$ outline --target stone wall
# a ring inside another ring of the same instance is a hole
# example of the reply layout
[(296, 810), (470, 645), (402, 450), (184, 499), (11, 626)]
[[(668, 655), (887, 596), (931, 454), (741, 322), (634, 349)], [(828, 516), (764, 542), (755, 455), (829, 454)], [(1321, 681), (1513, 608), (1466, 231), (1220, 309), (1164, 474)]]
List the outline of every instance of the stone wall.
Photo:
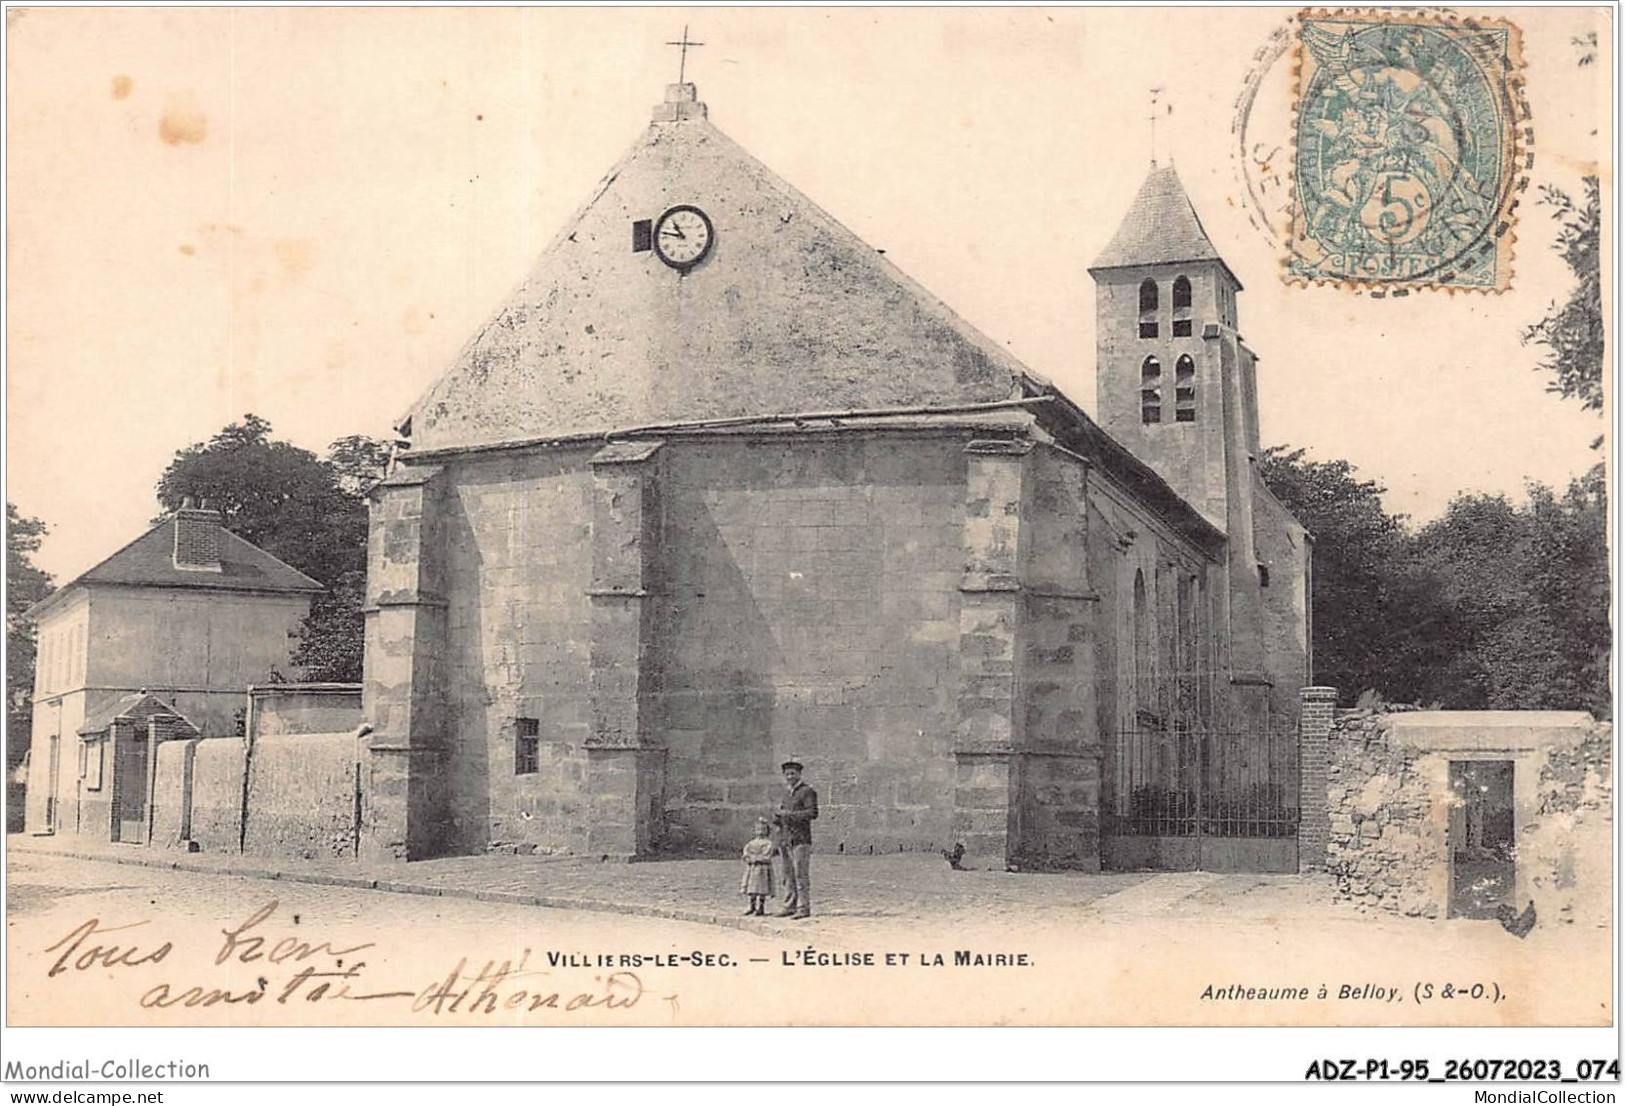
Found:
[[(588, 462), (595, 447), (585, 449), (469, 459), (450, 468), (445, 532), (447, 605), (446, 718), (448, 822), (442, 844), (447, 852), (482, 852), (494, 846), (544, 850), (584, 849), (589, 819), (584, 787), (590, 714), (590, 624), (592, 477)], [(535, 720), (537, 737), (536, 771), (516, 775), (518, 719)]]
[(664, 578), (655, 618), (661, 675), (655, 703), (655, 730), (666, 743), (666, 827), (669, 846), (682, 850), (732, 850), (749, 836), (753, 819), (776, 806), (783, 788), (777, 765), (787, 754), (803, 756), (822, 811), (814, 829), (816, 848), (860, 854), (949, 848), (954, 766), (949, 747), (955, 723), (965, 500), (963, 437), (908, 438), (835, 435), (825, 438), (730, 440), (667, 446)]
[(1102, 737), (1093, 726), (1097, 688), (1096, 656), (1090, 642), (1098, 624), (1099, 599), (1090, 576), (1086, 466), (1069, 455), (1041, 446), (1031, 453), (1022, 511), (1026, 521), (1027, 552), (1021, 566), (1023, 597), (1020, 665), (1020, 744), (1024, 751), (1017, 789), (1020, 811), (1011, 859), (1017, 866), (1099, 869)]
[(248, 715), (251, 737), (305, 733), (336, 733), (355, 729), (362, 721), (362, 688), (360, 684), (314, 683), (310, 684), (281, 684), (251, 687), (248, 693), (250, 704)]
[(356, 837), (358, 741), (354, 732), (321, 734), (264, 735), (253, 742), (250, 754), (248, 805), (243, 851), (254, 856), (313, 859), (356, 856)]
[(1360, 710), (1339, 713), (1328, 736), (1327, 795), (1329, 834), (1325, 862), (1342, 895), (1371, 908), (1414, 916), (1443, 917), (1449, 912), (1451, 869), (1450, 827), (1453, 807), (1460, 806), (1449, 781), (1452, 761), (1512, 761), (1516, 888), (1510, 899), (1516, 909), (1533, 900), (1544, 921), (1606, 920), (1610, 909), (1611, 861), (1610, 726), (1573, 712), (1375, 712)]
[(245, 741), (239, 738), (211, 738), (199, 741), (194, 749), (192, 798), (189, 817), (192, 839), (203, 852), (239, 852), (241, 847), (244, 757)]
[(156, 762), (153, 777), (151, 844), (157, 848), (187, 850), (191, 836), (190, 820), (193, 795), (195, 751), (201, 739), (183, 739), (164, 742), (156, 746)]

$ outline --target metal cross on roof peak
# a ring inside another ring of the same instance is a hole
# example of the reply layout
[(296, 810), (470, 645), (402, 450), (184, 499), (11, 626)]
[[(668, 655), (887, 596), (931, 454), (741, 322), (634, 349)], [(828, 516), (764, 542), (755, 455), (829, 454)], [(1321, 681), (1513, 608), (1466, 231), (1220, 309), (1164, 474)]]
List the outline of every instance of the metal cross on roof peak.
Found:
[(688, 25), (685, 24), (681, 41), (669, 41), (665, 44), (669, 46), (676, 46), (681, 48), (680, 59), (679, 84), (685, 83), (686, 65), (686, 54), (689, 47), (704, 46), (704, 42), (696, 42), (688, 39)]
[[(1150, 160), (1152, 168), (1156, 168), (1158, 163), (1156, 148), (1156, 123), (1161, 105), (1160, 98), (1164, 90), (1162, 86), (1150, 87), (1151, 109), (1148, 118), (1150, 125), (1151, 156)], [(1171, 115), (1173, 106), (1169, 103), (1166, 107), (1166, 114)]]

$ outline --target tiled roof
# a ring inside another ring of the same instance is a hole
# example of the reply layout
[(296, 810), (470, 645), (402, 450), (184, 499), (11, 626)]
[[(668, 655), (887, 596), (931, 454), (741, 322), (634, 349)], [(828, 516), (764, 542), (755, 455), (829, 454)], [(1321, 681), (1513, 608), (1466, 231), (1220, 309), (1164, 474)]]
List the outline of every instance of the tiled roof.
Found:
[(1174, 168), (1170, 166), (1151, 169), (1114, 236), (1091, 268), (1103, 269), (1191, 261), (1223, 261), (1207, 235)]
[(168, 715), (178, 718), (196, 734), (197, 728), (181, 712), (151, 693), (142, 691), (124, 696), (89, 717), (76, 731), (81, 735), (92, 735), (106, 732), (116, 718), (130, 717), (142, 722), (156, 715)]
[(322, 592), (323, 585), (222, 527), (220, 538), (220, 572), (176, 569), (174, 562), (175, 519), (171, 516), (94, 567), (64, 585), (30, 611), (33, 617), (76, 585), (93, 584), (172, 587), (211, 590), (298, 593)]

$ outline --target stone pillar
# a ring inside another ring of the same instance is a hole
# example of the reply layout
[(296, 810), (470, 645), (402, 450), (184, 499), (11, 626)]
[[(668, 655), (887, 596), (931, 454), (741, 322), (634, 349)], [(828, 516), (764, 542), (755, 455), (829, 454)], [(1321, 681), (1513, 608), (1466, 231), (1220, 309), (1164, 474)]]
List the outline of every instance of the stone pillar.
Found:
[(652, 727), (653, 695), (659, 674), (654, 643), (652, 589), (660, 543), (659, 442), (625, 442), (605, 446), (591, 460), (594, 482), (590, 644), (591, 726), (586, 742), (589, 813), (585, 845), (590, 852), (633, 857), (654, 852), (663, 838), (665, 751)]
[(363, 760), (361, 854), (367, 860), (413, 860), (435, 855), (443, 846), (441, 830), (445, 820), (443, 775), (447, 760), (444, 692), (447, 606), (444, 575), (443, 509), (444, 485), (439, 467), (403, 465), (371, 491), (362, 715), (374, 730)]
[(965, 570), (961, 583), (958, 724), (954, 740), (956, 769), (952, 833), (965, 850), (963, 867), (1003, 869), (1015, 860), (1020, 834), (1020, 750), (1023, 724), (1017, 666), (1019, 636), (1024, 613), (1020, 579), (1021, 507), (1026, 458), (1032, 447), (1025, 439), (974, 440), (966, 448)]
[(1322, 870), (1326, 863), (1330, 829), (1328, 792), (1329, 738), (1336, 705), (1337, 689), (1329, 687), (1305, 687), (1300, 691), (1301, 703), (1299, 739), (1300, 787), (1298, 845), (1299, 871)]

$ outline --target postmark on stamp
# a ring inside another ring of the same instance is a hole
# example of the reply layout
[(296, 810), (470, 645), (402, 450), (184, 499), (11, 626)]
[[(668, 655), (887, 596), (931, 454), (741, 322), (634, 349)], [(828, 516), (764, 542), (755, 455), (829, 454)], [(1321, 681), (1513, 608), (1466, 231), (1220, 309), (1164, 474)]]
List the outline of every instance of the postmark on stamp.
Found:
[(1513, 218), (1532, 155), (1521, 73), (1520, 37), (1517, 28), (1505, 20), (1469, 20), (1400, 11), (1305, 13), (1298, 21), (1291, 212), (1284, 277), (1291, 283), (1328, 283), (1365, 290), (1444, 289), (1496, 291), (1508, 288), (1512, 273)]

